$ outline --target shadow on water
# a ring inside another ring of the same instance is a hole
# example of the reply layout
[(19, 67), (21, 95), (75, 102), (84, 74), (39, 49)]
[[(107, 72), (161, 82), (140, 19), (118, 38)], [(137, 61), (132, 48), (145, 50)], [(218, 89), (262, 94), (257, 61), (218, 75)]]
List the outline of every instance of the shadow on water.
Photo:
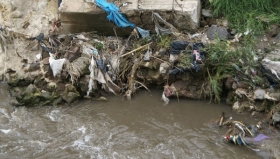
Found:
[[(224, 104), (216, 104), (205, 101), (198, 101), (187, 99), (180, 99), (178, 104), (177, 98), (171, 99), (170, 105), (164, 105), (160, 99), (162, 91), (154, 90), (151, 93), (146, 91), (140, 91), (129, 101), (123, 100), (121, 96), (112, 96), (108, 97), (108, 101), (95, 101), (87, 100), (79, 101), (70, 106), (25, 108), (25, 107), (16, 108), (9, 113), (11, 107), (8, 103), (10, 98), (7, 94), (7, 87), (1, 83), (0, 106), (0, 116), (1, 120), (0, 125), (0, 158), (90, 158), (114, 158), (118, 159), (133, 158), (153, 158), (158, 159), (168, 158), (180, 159), (197, 158), (238, 159), (267, 158), (268, 154), (264, 154), (264, 151), (257, 154), (253, 151), (240, 146), (227, 144), (222, 141), (222, 137), (228, 129), (221, 128), (211, 123), (220, 116), (221, 112), (224, 112), (235, 120), (240, 120), (252, 124), (256, 124), (261, 117), (252, 117), (247, 114), (239, 115), (233, 113), (230, 107)], [(279, 136), (276, 141), (274, 144), (279, 147)]]

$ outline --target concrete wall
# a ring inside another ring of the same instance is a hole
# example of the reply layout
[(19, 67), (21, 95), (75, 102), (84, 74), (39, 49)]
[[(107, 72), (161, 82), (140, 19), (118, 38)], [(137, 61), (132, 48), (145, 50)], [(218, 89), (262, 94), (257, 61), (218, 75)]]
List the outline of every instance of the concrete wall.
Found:
[[(138, 26), (149, 30), (154, 31), (154, 24), (152, 21), (151, 16), (153, 11), (158, 13), (166, 20), (180, 30), (190, 31), (194, 31), (199, 26), (200, 18), (201, 7), (200, 0), (113, 0), (107, 0), (107, 2), (114, 2), (115, 6), (119, 6), (125, 2), (131, 2), (131, 4), (120, 8), (120, 12), (128, 19), (128, 21)], [(92, 3), (86, 2), (83, 0), (63, 0), (59, 9), (63, 27), (65, 32), (74, 32), (93, 31), (93, 30), (97, 31), (101, 34), (110, 35), (114, 35), (113, 29), (114, 25), (113, 23), (106, 20), (106, 13), (94, 4)], [(124, 36), (129, 34), (132, 28), (118, 28), (117, 31), (118, 35)]]

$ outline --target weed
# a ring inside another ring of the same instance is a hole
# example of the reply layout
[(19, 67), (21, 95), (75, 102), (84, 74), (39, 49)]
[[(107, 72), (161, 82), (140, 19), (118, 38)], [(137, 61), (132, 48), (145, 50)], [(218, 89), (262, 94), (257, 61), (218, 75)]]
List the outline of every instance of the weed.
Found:
[(103, 44), (100, 42), (96, 42), (96, 44), (95, 42), (93, 46), (99, 51), (103, 49)]
[(270, 24), (280, 24), (280, 16), (279, 18), (280, 10), (280, 3), (276, 0), (209, 0), (210, 3), (213, 10), (213, 14), (216, 16), (225, 16), (228, 20), (230, 24), (230, 27), (237, 29), (239, 32), (243, 32), (247, 30), (247, 29), (251, 29), (252, 30), (254, 34), (258, 34), (263, 33), (264, 29)]
[(162, 36), (158, 36), (154, 38), (156, 43), (156, 49), (164, 48), (168, 49), (170, 48), (170, 44), (172, 40), (172, 36), (170, 35), (160, 35)]
[[(206, 56), (207, 56), (205, 63), (207, 70), (208, 74), (207, 79), (209, 86), (210, 91), (210, 95), (211, 101), (214, 96), (214, 100), (218, 102), (220, 101), (220, 97), (222, 82), (225, 78), (232, 77), (236, 77), (238, 80), (255, 85), (261, 85), (263, 81), (260, 77), (257, 76), (255, 71), (258, 66), (258, 62), (255, 59), (255, 50), (250, 46), (232, 48), (227, 41), (223, 41), (216, 39), (215, 43), (208, 45), (203, 49), (207, 52)], [(246, 43), (248, 42), (243, 42)]]

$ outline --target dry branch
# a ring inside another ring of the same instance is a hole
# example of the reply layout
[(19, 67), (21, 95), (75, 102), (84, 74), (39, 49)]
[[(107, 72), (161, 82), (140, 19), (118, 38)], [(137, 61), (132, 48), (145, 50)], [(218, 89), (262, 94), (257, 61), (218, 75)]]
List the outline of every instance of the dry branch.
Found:
[(149, 45), (153, 43), (151, 42), (147, 44), (137, 48), (131, 51), (120, 56), (121, 57), (134, 53), (136, 51), (140, 50)]

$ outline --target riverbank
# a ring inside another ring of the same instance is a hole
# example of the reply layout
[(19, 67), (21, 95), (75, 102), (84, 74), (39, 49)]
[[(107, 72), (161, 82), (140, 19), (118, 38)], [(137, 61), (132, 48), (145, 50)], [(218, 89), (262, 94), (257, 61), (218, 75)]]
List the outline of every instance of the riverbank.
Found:
[[(185, 32), (179, 30), (162, 18), (159, 14), (153, 13), (153, 17), (162, 22), (168, 33), (152, 31), (147, 35), (148, 30), (140, 30), (136, 28), (132, 30), (129, 37), (107, 36), (102, 36), (95, 32), (62, 34), (61, 21), (55, 19), (56, 12), (46, 19), (42, 16), (52, 14), (47, 11), (42, 15), (38, 14), (43, 25), (37, 27), (34, 32), (30, 31), (33, 27), (26, 24), (31, 34), (23, 27), (24, 33), (18, 33), (6, 26), (1, 29), (2, 43), (1, 59), (5, 61), (2, 65), (2, 80), (8, 81), (11, 94), (16, 99), (12, 104), (18, 106), (32, 106), (55, 105), (63, 103), (71, 103), (82, 98), (90, 98), (94, 100), (106, 100), (106, 95), (111, 94), (120, 95), (127, 99), (133, 98), (139, 88), (143, 88), (149, 91), (150, 86), (156, 86), (164, 92), (160, 97), (165, 104), (169, 103), (171, 97), (175, 97), (179, 102), (181, 98), (188, 98), (200, 100), (205, 99), (215, 102), (220, 102), (222, 96), (226, 98), (227, 104), (232, 105), (233, 110), (239, 113), (247, 111), (253, 115), (262, 112), (271, 114), (269, 119), (277, 120), (274, 113), (278, 111), (277, 105), (280, 100), (278, 89), (278, 75), (280, 71), (278, 65), (279, 45), (277, 29), (275, 34), (270, 32), (258, 38), (249, 30), (245, 32), (236, 32), (228, 27), (225, 19), (215, 19), (208, 14), (202, 13), (203, 28), (197, 29), (195, 33)], [(16, 25), (19, 16), (10, 16), (16, 14), (15, 9), (12, 5), (4, 10), (7, 12), (5, 18), (10, 17)], [(56, 4), (42, 2), (38, 4), (55, 8)], [(253, 42), (249, 40), (257, 39)]]

